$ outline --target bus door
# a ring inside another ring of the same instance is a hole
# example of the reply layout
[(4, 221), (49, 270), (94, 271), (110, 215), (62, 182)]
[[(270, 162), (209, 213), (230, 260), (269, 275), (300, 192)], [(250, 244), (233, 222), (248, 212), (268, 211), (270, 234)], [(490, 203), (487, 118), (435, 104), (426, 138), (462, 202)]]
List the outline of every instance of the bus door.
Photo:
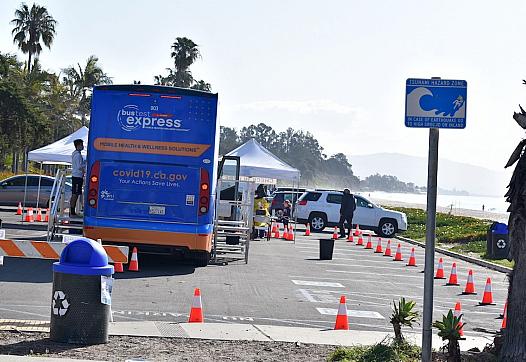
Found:
[(221, 218), (227, 220), (239, 220), (239, 208), (236, 204), (241, 203), (242, 197), (239, 189), (240, 157), (236, 156), (224, 156), (220, 162), (218, 169), (217, 184), (218, 202), (217, 215)]

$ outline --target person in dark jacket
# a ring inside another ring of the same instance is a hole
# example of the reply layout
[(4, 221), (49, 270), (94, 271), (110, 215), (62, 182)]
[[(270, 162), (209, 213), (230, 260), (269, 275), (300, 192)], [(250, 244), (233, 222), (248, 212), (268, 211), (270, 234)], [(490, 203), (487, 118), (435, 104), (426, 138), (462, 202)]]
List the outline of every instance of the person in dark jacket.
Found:
[(348, 235), (351, 235), (352, 231), (352, 221), (354, 212), (356, 208), (356, 204), (354, 196), (351, 193), (349, 189), (344, 189), (342, 197), (342, 201), (340, 209), (340, 218), (339, 222), (340, 234), (340, 238), (345, 238), (346, 236), (344, 225), (346, 222), (348, 226)]

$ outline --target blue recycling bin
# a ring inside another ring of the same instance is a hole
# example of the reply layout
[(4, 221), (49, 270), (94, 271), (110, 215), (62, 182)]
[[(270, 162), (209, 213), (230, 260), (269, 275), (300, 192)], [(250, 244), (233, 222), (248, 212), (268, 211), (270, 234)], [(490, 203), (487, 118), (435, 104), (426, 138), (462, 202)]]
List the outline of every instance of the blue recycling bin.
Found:
[(107, 255), (103, 247), (97, 242), (87, 238), (80, 237), (68, 244), (63, 251), (59, 261), (53, 264), (53, 283), (51, 312), (50, 339), (57, 342), (80, 344), (98, 344), (108, 342), (111, 297), (108, 302), (108, 293), (111, 293), (111, 277), (114, 272), (113, 266), (109, 265)]
[(487, 237), (487, 254), (490, 258), (495, 259), (503, 259), (508, 258), (510, 245), (509, 240), (509, 235), (508, 226), (503, 223), (493, 222), (488, 230)]

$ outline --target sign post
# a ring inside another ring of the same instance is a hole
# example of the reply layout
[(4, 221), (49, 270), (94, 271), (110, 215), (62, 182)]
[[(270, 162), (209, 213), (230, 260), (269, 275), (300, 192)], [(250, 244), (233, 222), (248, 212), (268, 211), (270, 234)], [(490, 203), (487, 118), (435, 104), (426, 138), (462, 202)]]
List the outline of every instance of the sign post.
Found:
[(424, 284), (424, 296), (422, 334), (422, 362), (430, 362), (432, 354), (432, 334), (434, 271), (435, 242), (438, 161), (439, 128), (466, 128), (466, 106), (467, 84), (465, 80), (443, 80), (438, 78), (430, 79), (408, 79), (406, 83), (406, 103), (405, 126), (415, 128), (429, 128), (428, 178), (427, 183), (427, 209)]

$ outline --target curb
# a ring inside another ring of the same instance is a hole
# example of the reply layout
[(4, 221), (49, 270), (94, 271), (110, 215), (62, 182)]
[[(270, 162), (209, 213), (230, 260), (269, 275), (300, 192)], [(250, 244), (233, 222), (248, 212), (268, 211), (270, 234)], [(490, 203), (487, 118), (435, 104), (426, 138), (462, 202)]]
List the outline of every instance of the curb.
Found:
[[(337, 330), (322, 328), (315, 328), (252, 324), (228, 323), (182, 323), (143, 321), (131, 321), (110, 323), (109, 336), (147, 337), (176, 338), (203, 340), (238, 341), (279, 342), (340, 346), (371, 345), (379, 343), (389, 337), (393, 333), (367, 330)], [(474, 347), (481, 349), (493, 340), (490, 336), (468, 335), (460, 343), (461, 350), (466, 351)], [(18, 332), (25, 331), (24, 325), (34, 326), (45, 329), (49, 323), (45, 321), (4, 320), (4, 329)], [(419, 346), (422, 338), (420, 333), (405, 333), (406, 339)], [(437, 346), (442, 345), (441, 339), (437, 334), (433, 334), (433, 345)], [(34, 329), (27, 332), (37, 332)]]
[[(502, 273), (509, 274), (513, 269), (486, 261), (461, 254), (444, 249), (436, 247), (435, 246), (435, 250), (440, 253), (445, 255), (463, 260), (474, 264), (494, 270)], [(425, 243), (417, 241), (407, 238), (399, 236), (396, 236), (396, 238), (409, 243), (425, 248)]]

